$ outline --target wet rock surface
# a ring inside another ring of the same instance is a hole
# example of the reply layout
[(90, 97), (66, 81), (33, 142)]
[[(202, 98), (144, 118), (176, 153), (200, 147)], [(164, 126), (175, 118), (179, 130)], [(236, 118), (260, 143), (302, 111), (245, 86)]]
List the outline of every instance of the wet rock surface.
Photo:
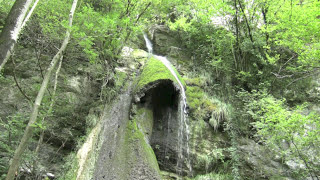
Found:
[(177, 33), (173, 33), (168, 27), (161, 25), (155, 25), (151, 27), (149, 31), (151, 35), (151, 40), (154, 46), (154, 53), (159, 55), (163, 55), (177, 58), (181, 57), (183, 53), (182, 49), (180, 47), (181, 43), (179, 41), (179, 36)]
[(124, 94), (121, 95), (117, 103), (112, 108), (108, 116), (103, 121), (103, 125), (102, 136), (104, 140), (101, 148), (99, 157), (95, 167), (94, 179), (111, 179), (137, 179), (141, 180), (154, 179), (160, 179), (156, 159), (153, 154), (152, 150), (144, 140), (144, 136), (137, 127), (136, 122), (129, 120), (129, 116), (132, 98), (131, 93), (131, 88)]
[[(152, 134), (150, 140), (150, 144), (154, 151), (158, 161), (160, 169), (163, 170), (175, 173), (179, 170), (177, 169), (178, 157), (178, 147), (179, 141), (178, 137), (179, 121), (179, 109), (178, 111), (179, 103), (179, 92), (172, 81), (162, 81), (157, 83), (157, 86), (154, 86), (144, 93), (145, 95), (140, 101), (138, 106), (141, 108), (147, 108), (152, 110), (153, 115), (153, 119), (148, 120), (153, 122)], [(185, 164), (184, 164), (181, 171), (185, 174), (188, 170)], [(183, 148), (182, 152), (186, 152), (186, 148)], [(183, 141), (187, 141), (184, 138)]]

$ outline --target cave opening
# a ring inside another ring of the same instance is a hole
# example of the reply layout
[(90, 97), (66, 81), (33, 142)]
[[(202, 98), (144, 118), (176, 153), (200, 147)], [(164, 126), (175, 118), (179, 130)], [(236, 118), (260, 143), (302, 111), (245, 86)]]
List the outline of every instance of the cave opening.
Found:
[(179, 122), (178, 118), (179, 96), (180, 96), (178, 88), (174, 86), (173, 82), (169, 80), (163, 80), (154, 87), (148, 90), (143, 97), (140, 102), (143, 106), (148, 108), (152, 110), (153, 116), (152, 122), (153, 120), (152, 132), (149, 138), (149, 142), (155, 153), (160, 169), (166, 171), (172, 172), (176, 172), (177, 161), (178, 159), (177, 151)]

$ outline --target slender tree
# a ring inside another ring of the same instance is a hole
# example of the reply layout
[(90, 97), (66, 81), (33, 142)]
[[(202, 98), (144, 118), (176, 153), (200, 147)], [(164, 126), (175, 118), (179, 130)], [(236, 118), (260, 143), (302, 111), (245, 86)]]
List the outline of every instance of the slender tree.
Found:
[(67, 30), (66, 29), (66, 34), (63, 42), (59, 50), (53, 58), (48, 68), (43, 80), (42, 84), (35, 101), (29, 121), (19, 145), (15, 152), (10, 166), (8, 172), (6, 179), (7, 180), (13, 180), (16, 172), (19, 166), (19, 163), (21, 159), (23, 153), (27, 147), (29, 143), (29, 141), (32, 137), (33, 131), (33, 126), (37, 119), (39, 108), (41, 104), (45, 91), (46, 90), (53, 70), (59, 61), (63, 54), (68, 44), (70, 37), (73, 18), (74, 13), (77, 5), (78, 0), (74, 0), (70, 11), (69, 18), (69, 26)]
[(5, 25), (0, 35), (0, 72), (10, 57), (21, 32), (21, 31), (26, 24), (27, 20), (28, 21), (32, 14), (39, 1), (40, 0), (36, 0), (33, 5), (31, 9), (30, 8), (31, 5), (33, 0), (16, 0), (8, 15), (6, 20)]

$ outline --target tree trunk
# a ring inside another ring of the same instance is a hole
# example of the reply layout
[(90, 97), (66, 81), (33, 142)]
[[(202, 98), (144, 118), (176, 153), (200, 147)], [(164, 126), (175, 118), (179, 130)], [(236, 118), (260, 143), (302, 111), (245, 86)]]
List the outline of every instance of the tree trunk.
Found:
[[(241, 0), (238, 0), (240, 8), (243, 14), (243, 16), (245, 20), (248, 31), (249, 37), (252, 43), (254, 43), (254, 42), (251, 30), (248, 19), (245, 12), (243, 7), (240, 1)], [(254, 48), (254, 45), (253, 46)]]
[(29, 9), (33, 0), (16, 0), (7, 17), (5, 25), (0, 35), (0, 73), (3, 68), (6, 62), (7, 62), (11, 55), (15, 45), (19, 37), (19, 35), (26, 23), (29, 19), (39, 0), (36, 0), (36, 1), (28, 14)]
[(37, 96), (35, 102), (33, 106), (32, 112), (30, 116), (29, 122), (26, 128), (23, 136), (17, 149), (16, 150), (7, 174), (6, 180), (13, 180), (16, 172), (19, 166), (19, 163), (21, 159), (23, 153), (27, 147), (29, 143), (29, 141), (32, 137), (33, 133), (33, 126), (37, 119), (39, 108), (41, 104), (45, 91), (47, 88), (52, 72), (66, 48), (68, 44), (70, 37), (70, 33), (72, 25), (73, 16), (77, 5), (78, 0), (74, 0), (70, 11), (69, 18), (69, 28), (67, 29), (65, 38), (62, 45), (59, 50), (53, 58), (48, 68)]
[[(268, 29), (268, 22), (267, 18), (268, 8), (270, 7), (267, 6), (266, 8), (266, 5), (264, 5), (261, 10), (262, 13), (265, 26), (265, 29)], [(269, 35), (267, 31), (265, 33), (266, 41), (266, 45), (268, 45)]]
[(21, 26), (20, 32), (22, 30), (30, 18), (39, 1), (40, 0), (36, 0), (33, 5), (27, 16), (25, 18)]

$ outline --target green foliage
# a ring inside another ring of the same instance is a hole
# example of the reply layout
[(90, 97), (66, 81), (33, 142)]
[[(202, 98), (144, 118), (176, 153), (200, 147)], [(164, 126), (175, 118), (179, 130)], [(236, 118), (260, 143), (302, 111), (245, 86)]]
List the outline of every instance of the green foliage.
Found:
[(59, 180), (75, 180), (77, 177), (77, 172), (79, 167), (78, 163), (78, 159), (75, 153), (70, 153), (72, 154), (69, 154), (65, 161), (66, 162), (63, 166), (63, 169), (65, 172), (63, 176), (58, 177)]
[[(320, 43), (320, 21), (319, 16), (320, 2), (316, 0), (305, 1), (299, 0), (286, 1), (278, 0), (233, 1), (207, 0), (132, 0), (128, 1), (114, 0), (84, 0), (79, 3), (75, 16), (70, 45), (64, 55), (65, 71), (73, 75), (84, 72), (89, 79), (100, 86), (100, 98), (109, 102), (120, 92), (128, 78), (128, 73), (116, 70), (121, 49), (151, 24), (165, 24), (180, 37), (181, 49), (185, 49), (191, 60), (185, 63), (196, 73), (197, 77), (186, 79), (187, 89), (186, 93), (191, 116), (200, 119), (205, 119), (216, 131), (223, 122), (231, 140), (231, 146), (228, 150), (232, 159), (232, 179), (239, 179), (241, 166), (239, 161), (237, 137), (243, 135), (250, 136), (256, 133), (256, 137), (276, 152), (279, 149), (285, 159), (299, 162), (308, 167), (297, 172), (306, 177), (311, 172), (319, 172), (319, 164), (315, 163), (319, 157), (319, 119), (317, 113), (307, 113), (304, 106), (292, 107), (313, 99), (308, 99), (308, 93), (312, 86), (310, 77), (319, 72)], [(44, 69), (60, 44), (65, 32), (71, 1), (57, 0), (45, 0), (40, 2), (20, 41), (22, 49), (27, 49), (28, 54), (35, 49), (39, 59), (39, 65), (33, 69)], [(85, 131), (96, 123), (96, 116), (85, 117), (92, 106), (89, 102), (81, 103), (83, 99), (77, 101), (74, 92), (60, 94), (53, 111), (48, 112), (51, 97), (46, 95), (41, 106), (39, 119), (34, 125), (38, 131), (45, 129), (64, 140), (69, 138), (80, 139)], [(0, 148), (6, 158), (0, 159), (0, 174), (5, 173), (8, 160), (19, 140), (24, 129), (26, 117), (19, 113), (1, 121), (0, 130), (4, 130), (0, 137)], [(139, 90), (149, 83), (161, 79), (176, 80), (161, 62), (151, 57), (141, 75), (137, 88)], [(5, 18), (14, 1), (0, 0), (0, 31), (3, 27)], [(11, 72), (10, 68), (0, 78), (1, 87), (14, 83), (11, 78), (7, 78)], [(218, 89), (232, 104), (234, 110), (231, 114), (231, 106), (216, 99)], [(231, 175), (211, 174), (195, 178), (228, 179)], [(29, 86), (32, 90), (28, 95), (33, 98), (40, 87), (36, 82)], [(206, 163), (216, 158), (213, 152), (200, 161)], [(229, 22), (221, 26), (215, 24), (220, 16)], [(68, 164), (71, 170), (66, 179), (74, 179), (73, 164)], [(139, 131), (134, 124), (129, 124), (130, 130)], [(206, 78), (198, 78), (200, 72), (206, 72)], [(287, 149), (282, 148), (283, 141), (290, 145)], [(142, 138), (141, 133), (136, 133), (134, 138)], [(59, 133), (62, 128), (67, 129), (65, 134)], [(17, 55), (24, 57), (25, 54), (16, 51)], [(76, 69), (81, 65), (84, 71)], [(46, 118), (50, 123), (41, 122)]]
[(226, 149), (214, 147), (213, 148), (210, 153), (205, 154), (201, 154), (197, 156), (196, 161), (197, 166), (204, 167), (205, 167), (205, 172), (209, 172), (207, 171), (213, 168), (218, 164), (220, 163), (224, 163), (225, 156), (223, 152)]
[(204, 87), (206, 82), (205, 82), (203, 78), (198, 77), (196, 78), (184, 78), (184, 82), (185, 81), (187, 85), (192, 86)]
[(127, 73), (125, 72), (120, 71), (116, 71), (116, 72), (115, 76), (116, 80), (115, 86), (117, 90), (115, 91), (118, 91), (124, 86), (127, 79)]
[(185, 78), (185, 79), (187, 86), (186, 97), (187, 95), (187, 102), (190, 109), (191, 116), (192, 116), (199, 120), (204, 119), (208, 120), (210, 125), (214, 128), (216, 132), (220, 126), (226, 121), (230, 118), (230, 109), (229, 105), (226, 104), (214, 97), (210, 97), (207, 92), (204, 91), (205, 83), (204, 81), (199, 78)]
[(74, 38), (76, 39), (76, 44), (80, 45), (87, 57), (91, 63), (102, 61), (112, 64), (119, 58), (119, 54), (123, 46), (126, 44), (130, 37), (135, 35), (141, 32), (143, 25), (139, 22), (144, 20), (143, 15), (147, 12), (146, 5), (152, 2), (150, 0), (138, 1), (135, 0), (126, 2), (122, 1), (113, 1), (112, 3), (108, 1), (101, 1), (99, 2), (87, 0), (81, 6), (79, 11), (75, 17), (73, 29)]
[(319, 14), (320, 2), (315, 0), (307, 2), (296, 0), (284, 2), (280, 5), (278, 1), (273, 1), (267, 2), (270, 11), (268, 14), (270, 20), (270, 25), (266, 27), (265, 31), (272, 35), (272, 40), (277, 44), (289, 48), (299, 55), (297, 62), (304, 67), (309, 66), (318, 66), (319, 61), (315, 60), (319, 57), (320, 50), (319, 49), (319, 43), (320, 35), (319, 33), (320, 23), (318, 18)]
[(228, 180), (232, 179), (232, 175), (228, 174), (216, 173), (210, 173), (208, 174), (195, 176), (197, 177), (190, 179), (187, 180), (206, 180), (210, 179), (219, 180)]
[(174, 31), (178, 30), (179, 29), (183, 30), (184, 31), (191, 31), (190, 27), (191, 28), (192, 28), (192, 24), (191, 22), (187, 22), (188, 20), (187, 18), (182, 16), (183, 17), (179, 17), (179, 19), (177, 19), (174, 23), (170, 22), (168, 24), (170, 29)]
[(13, 83), (13, 79), (5, 77), (0, 71), (0, 84), (4, 85), (2, 86), (8, 85)]
[(71, 1), (53, 0), (51, 1), (40, 1), (35, 12), (35, 17), (38, 22), (40, 26), (42, 31), (41, 33), (45, 34), (48, 37), (53, 40), (59, 40), (63, 38), (65, 33), (65, 29), (67, 26), (67, 22), (70, 9), (71, 5)]
[[(318, 1), (303, 2), (298, 0), (283, 2), (279, 0), (275, 1), (260, 0), (250, 3), (237, 1), (235, 5), (234, 2), (212, 0), (203, 2), (196, 0), (191, 0), (187, 2), (173, 1), (174, 7), (172, 11), (172, 17), (167, 22), (168, 26), (173, 30), (179, 33), (184, 47), (188, 49), (192, 49), (192, 61), (191, 66), (195, 66), (205, 70), (213, 76), (216, 85), (217, 83), (225, 89), (235, 88), (235, 90), (244, 89), (249, 91), (255, 89), (265, 88), (269, 89), (278, 96), (282, 96), (285, 89), (291, 91), (296, 91), (302, 88), (305, 89), (298, 92), (301, 96), (306, 97), (306, 88), (310, 88), (310, 75), (317, 72), (319, 52), (319, 17), (318, 10), (320, 5)], [(221, 20), (225, 20), (229, 22), (219, 27)], [(301, 97), (291, 100), (296, 103), (301, 101)], [(293, 83), (297, 86), (295, 87), (287, 87)], [(302, 84), (298, 82), (305, 79)], [(213, 25), (216, 21), (218, 25)], [(233, 87), (229, 86), (233, 83)]]
[(256, 114), (254, 112), (258, 110), (259, 107), (257, 105), (259, 100), (267, 96), (267, 92), (263, 90), (259, 91), (255, 91), (255, 90), (250, 93), (248, 91), (242, 90), (240, 92), (239, 90), (235, 96), (235, 103), (233, 104), (237, 109), (233, 112), (235, 117), (232, 123), (233, 123), (234, 127), (236, 127), (236, 131), (239, 133), (249, 135), (253, 132), (251, 132), (252, 128), (251, 124), (256, 120), (252, 117)]
[[(252, 112), (253, 118), (257, 120), (254, 125), (257, 130), (257, 136), (273, 150), (276, 151), (280, 151), (281, 154), (287, 161), (292, 160), (305, 165), (305, 169), (299, 169), (300, 173), (303, 177), (309, 176), (309, 173), (314, 173), (319, 172), (320, 168), (319, 164), (317, 163), (317, 159), (319, 159), (320, 151), (320, 136), (319, 138), (320, 130), (319, 115), (313, 112), (309, 113), (304, 113), (306, 106), (299, 106), (290, 110), (291, 109), (286, 108), (284, 100), (278, 100), (270, 96), (258, 100), (255, 104), (258, 108), (258, 111)], [(283, 148), (283, 143), (289, 143), (289, 148)]]
[(9, 12), (11, 8), (14, 3), (14, 1), (12, 1), (0, 0), (0, 34), (5, 24), (5, 20), (7, 15)]
[(4, 177), (7, 172), (8, 168), (8, 164), (10, 163), (10, 159), (13, 155), (15, 150), (19, 144), (21, 138), (25, 129), (27, 120), (29, 119), (22, 114), (18, 113), (16, 114), (8, 117), (7, 120), (2, 120), (0, 117), (0, 128), (1, 132), (0, 137), (0, 150), (1, 154), (0, 165), (0, 179), (4, 178)]
[[(77, 15), (75, 19), (76, 24), (73, 28), (74, 32), (74, 36), (78, 41), (77, 43), (82, 47), (83, 51), (89, 59), (91, 63), (97, 62), (97, 59), (99, 55), (99, 50), (103, 51), (101, 52), (112, 50), (106, 47), (101, 47), (104, 43), (109, 44), (109, 42), (112, 42), (112, 38), (108, 37), (108, 31), (115, 31), (116, 27), (116, 23), (114, 23), (112, 17), (106, 16), (96, 11), (88, 4), (83, 6)], [(99, 43), (98, 47), (95, 43)], [(106, 39), (109, 38), (109, 40)]]
[(211, 117), (209, 121), (209, 124), (213, 127), (216, 132), (220, 126), (225, 122), (229, 121), (229, 120), (231, 117), (230, 106), (216, 99), (210, 101), (216, 105), (216, 109), (213, 111), (212, 112)]
[(233, 180), (237, 180), (241, 179), (240, 171), (241, 167), (242, 163), (241, 165), (238, 149), (238, 143), (237, 138), (238, 138), (240, 134), (239, 129), (240, 131), (240, 127), (238, 126), (239, 120), (235, 119), (235, 117), (231, 117), (227, 119), (224, 124), (225, 128), (225, 130), (228, 134), (231, 141), (231, 146), (226, 150), (230, 153), (231, 161), (230, 160), (232, 178)]
[(203, 97), (204, 99), (204, 92), (202, 88), (197, 86), (187, 86), (187, 90), (186, 92), (188, 104), (191, 110), (193, 111), (200, 107), (203, 102), (202, 101)]
[[(259, 141), (263, 143), (271, 150), (278, 154), (286, 162), (292, 161), (301, 165), (305, 167), (296, 169), (295, 172), (290, 172), (301, 178), (310, 176), (310, 173), (315, 173), (319, 171), (319, 165), (316, 159), (319, 159), (320, 149), (318, 148), (320, 143), (319, 134), (320, 132), (319, 115), (311, 111), (310, 113), (306, 105), (299, 106), (292, 108), (287, 107), (285, 99), (276, 99), (266, 91), (260, 90), (262, 91), (254, 91), (250, 93), (243, 91), (238, 92), (237, 96), (241, 101), (243, 103), (237, 104), (237, 107), (243, 107), (236, 115), (239, 120), (234, 122), (236, 125), (236, 132), (247, 133), (255, 136)], [(255, 128), (256, 133), (252, 134), (252, 128)]]

